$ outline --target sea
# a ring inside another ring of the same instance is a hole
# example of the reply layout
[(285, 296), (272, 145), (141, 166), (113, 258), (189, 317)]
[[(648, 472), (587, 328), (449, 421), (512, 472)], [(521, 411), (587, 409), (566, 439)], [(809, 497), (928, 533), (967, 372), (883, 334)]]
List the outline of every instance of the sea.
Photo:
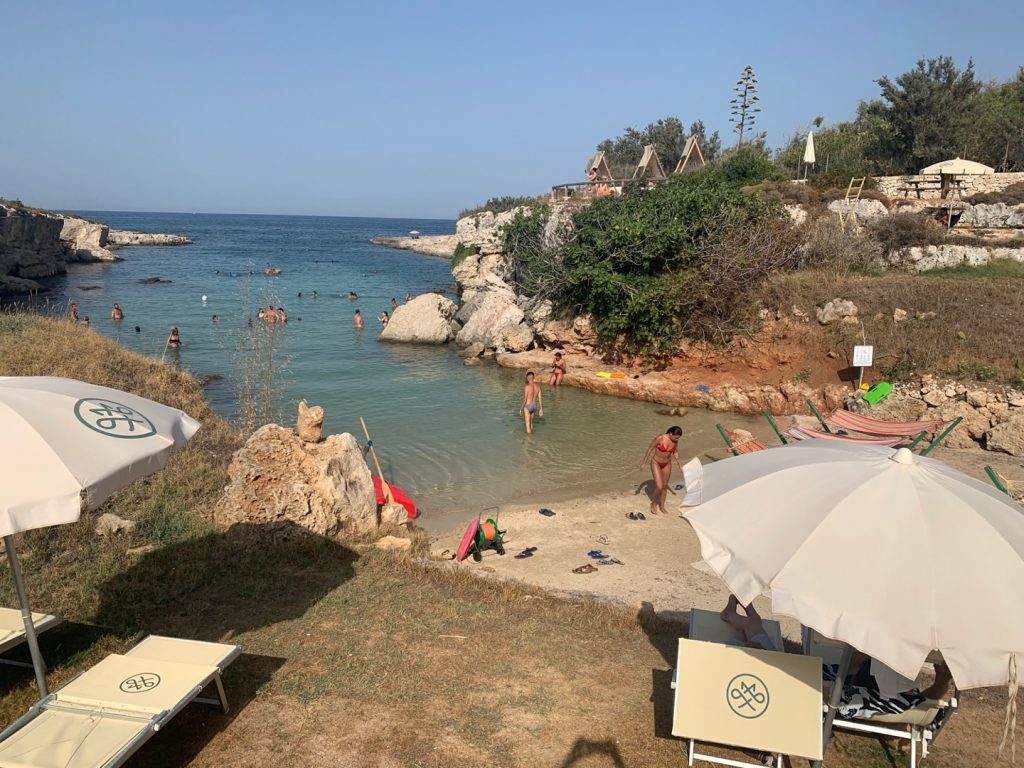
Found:
[[(722, 444), (714, 425), (726, 416), (695, 409), (680, 417), (669, 416), (663, 406), (590, 393), (573, 387), (544, 388), (545, 416), (528, 436), (519, 409), (525, 372), (489, 364), (466, 367), (453, 345), (433, 346), (380, 343), (378, 315), (406, 296), (435, 290), (457, 301), (448, 260), (369, 244), (372, 236), (453, 234), (455, 221), (385, 218), (68, 211), (119, 229), (185, 235), (194, 241), (188, 246), (123, 248), (120, 263), (71, 265), (66, 275), (52, 279), (46, 300), (56, 314), (74, 300), (94, 330), (139, 353), (188, 370), (207, 381), (204, 392), (215, 411), (232, 420), (242, 417), (240, 390), (268, 392), (283, 423), (293, 425), (299, 399), (325, 408), (324, 434), (350, 432), (365, 444), (364, 421), (387, 479), (403, 488), (421, 509), (420, 524), (428, 530), (448, 529), (498, 505), (529, 504), (556, 509), (560, 501), (606, 491), (636, 492), (638, 510), (645, 510), (648, 473), (638, 467), (651, 438), (676, 422), (685, 430), (680, 453), (685, 458), (710, 452), (721, 455)], [(253, 356), (253, 320), (259, 307), (285, 307), (290, 322), (277, 328), (261, 354)], [(748, 417), (728, 415), (728, 425), (763, 432), (765, 425)], [(184, 345), (178, 350), (165, 348), (170, 327), (177, 326)], [(116, 301), (125, 313), (124, 321), (112, 321), (110, 311)], [(353, 313), (359, 308), (366, 322), (361, 330), (354, 328)], [(279, 277), (263, 275), (266, 266), (282, 269)]]

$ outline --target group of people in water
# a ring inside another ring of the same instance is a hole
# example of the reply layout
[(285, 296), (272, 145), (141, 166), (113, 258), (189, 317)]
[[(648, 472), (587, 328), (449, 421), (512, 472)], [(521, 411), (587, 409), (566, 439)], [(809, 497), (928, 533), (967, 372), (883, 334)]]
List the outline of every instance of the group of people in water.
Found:
[[(354, 310), (353, 322), (355, 329), (362, 329), (364, 326), (364, 321), (361, 312), (358, 308)], [(386, 328), (391, 318), (389, 311), (385, 310), (376, 317), (382, 328)], [(391, 313), (399, 307), (397, 299), (393, 296), (390, 301)], [(356, 292), (350, 291), (348, 295), (348, 299), (353, 302), (358, 300), (359, 296)], [(407, 303), (413, 298), (412, 294), (407, 292), (403, 300)]]

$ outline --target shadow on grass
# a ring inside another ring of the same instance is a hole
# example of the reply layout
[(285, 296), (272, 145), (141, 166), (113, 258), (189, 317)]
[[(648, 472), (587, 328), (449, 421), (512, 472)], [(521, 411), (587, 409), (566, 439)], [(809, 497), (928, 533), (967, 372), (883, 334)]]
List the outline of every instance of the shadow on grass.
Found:
[[(228, 726), (258, 694), (285, 662), (282, 658), (242, 653), (222, 675), (230, 712), (224, 713), (219, 706), (191, 703), (146, 743), (136, 754), (131, 763), (150, 768), (168, 768), (189, 765), (211, 740)], [(204, 692), (204, 696), (216, 698), (216, 690), (211, 686)]]
[(615, 742), (610, 740), (598, 741), (580, 738), (575, 743), (563, 762), (560, 764), (560, 768), (571, 768), (584, 761), (589, 765), (597, 765), (589, 758), (596, 757), (606, 757), (606, 764), (619, 768), (625, 768), (625, 763)]
[(118, 633), (144, 632), (215, 641), (229, 633), (237, 634), (301, 617), (312, 606), (353, 575), (357, 553), (335, 541), (317, 536), (292, 523), (271, 526), (238, 523), (225, 533), (213, 533), (173, 544), (143, 556), (140, 561), (103, 584), (95, 622)]

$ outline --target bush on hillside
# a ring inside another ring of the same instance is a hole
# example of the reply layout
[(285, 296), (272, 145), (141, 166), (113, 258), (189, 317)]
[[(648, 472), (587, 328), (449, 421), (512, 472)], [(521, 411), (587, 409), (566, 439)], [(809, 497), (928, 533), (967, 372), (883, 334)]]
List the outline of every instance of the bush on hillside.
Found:
[(492, 198), (482, 205), (474, 208), (466, 209), (460, 212), (458, 218), (462, 218), (484, 212), (499, 213), (509, 211), (522, 206), (533, 206), (547, 201), (547, 195), (533, 197), (527, 196), (507, 196)]
[(879, 242), (862, 229), (851, 232), (844, 231), (837, 216), (822, 216), (813, 220), (807, 225), (801, 251), (800, 268), (805, 269), (820, 270), (837, 279), (853, 274), (870, 272), (884, 252)]
[(592, 314), (599, 337), (609, 343), (621, 340), (626, 350), (656, 355), (670, 351), (681, 337), (723, 339), (738, 328), (730, 305), (740, 300), (740, 294), (775, 269), (787, 268), (795, 262), (796, 230), (786, 222), (777, 203), (739, 189), (746, 173), (728, 172), (717, 166), (674, 177), (650, 190), (644, 185), (628, 185), (622, 195), (602, 198), (573, 214), (572, 227), (564, 243), (554, 249), (544, 246), (545, 210), (517, 216), (503, 231), (505, 253), (511, 258), (516, 286), (525, 294), (550, 300), (559, 308), (573, 314)]
[(990, 204), (1003, 203), (1009, 205), (1015, 205), (1024, 204), (1024, 182), (1019, 182), (1008, 186), (1002, 190), (997, 192), (983, 193), (978, 193), (965, 198), (965, 202), (972, 204)]
[(889, 216), (881, 217), (870, 222), (867, 227), (870, 233), (879, 243), (886, 254), (906, 247), (936, 245), (942, 244), (946, 240), (947, 229), (926, 214), (909, 212), (899, 212)]
[(479, 254), (480, 251), (479, 246), (463, 244), (461, 241), (457, 243), (451, 258), (451, 265), (453, 269), (463, 262), (467, 257)]

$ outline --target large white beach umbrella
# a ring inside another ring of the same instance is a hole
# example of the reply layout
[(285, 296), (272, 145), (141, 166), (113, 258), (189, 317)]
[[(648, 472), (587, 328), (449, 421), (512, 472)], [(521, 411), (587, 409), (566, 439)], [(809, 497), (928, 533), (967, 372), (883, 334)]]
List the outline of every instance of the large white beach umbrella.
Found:
[(1024, 662), (1024, 613), (1013, 607), (1024, 604), (1024, 510), (1007, 495), (940, 462), (899, 449), (824, 441), (808, 441), (723, 460), (705, 468), (705, 502), (685, 515), (699, 537), (703, 557), (744, 605), (769, 588), (774, 612), (791, 616), (826, 636), (845, 642), (913, 679), (933, 649), (941, 651), (960, 689), (1007, 684), (1011, 657)]
[(41, 694), (46, 695), (45, 665), (40, 654), (13, 538), (18, 532), (77, 521), (83, 509), (95, 509), (115, 491), (165, 466), (170, 449), (181, 446), (199, 429), (199, 423), (181, 411), (117, 390), (58, 377), (0, 377), (0, 518), (0, 534), (4, 541), (26, 628), (27, 638)]
[(933, 175), (937, 174), (951, 176), (994, 174), (993, 168), (977, 162), (958, 158), (939, 162), (926, 167), (919, 172), (923, 175)]
[(805, 166), (804, 171), (805, 169), (804, 181), (807, 177), (807, 166), (812, 165), (816, 163), (814, 140), (813, 135), (813, 131), (809, 131), (808, 133), (803, 160)]

